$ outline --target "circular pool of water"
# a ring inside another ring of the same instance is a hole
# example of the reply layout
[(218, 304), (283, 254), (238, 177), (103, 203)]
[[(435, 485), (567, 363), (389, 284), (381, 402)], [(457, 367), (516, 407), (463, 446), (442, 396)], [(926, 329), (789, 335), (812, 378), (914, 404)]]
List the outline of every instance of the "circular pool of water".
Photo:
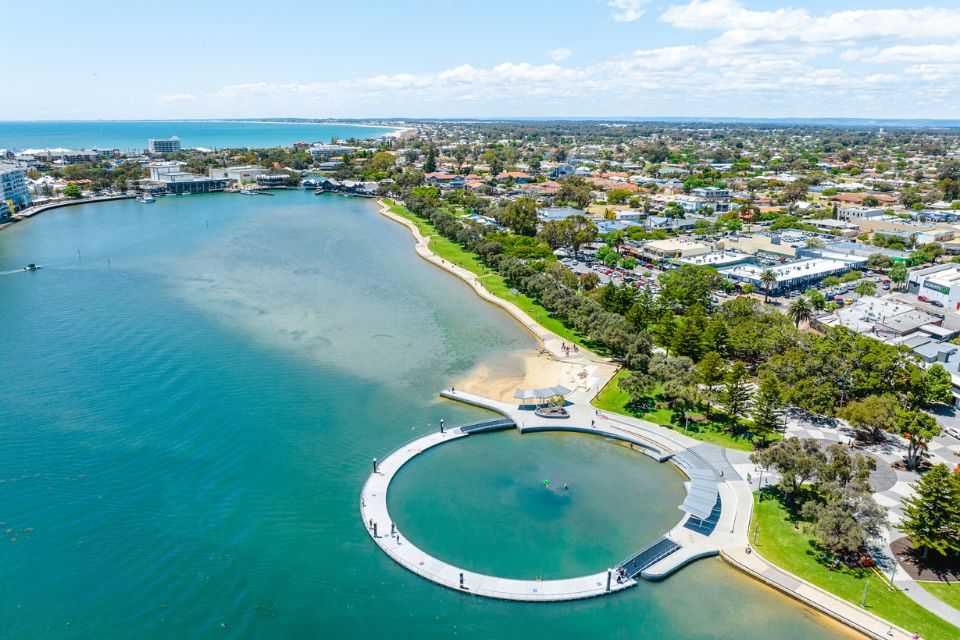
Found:
[(403, 536), (429, 554), (468, 571), (519, 579), (559, 579), (599, 572), (613, 566), (672, 528), (683, 516), (678, 507), (685, 495), (681, 476), (668, 464), (661, 464), (614, 441), (592, 436), (543, 433), (521, 435), (515, 431), (471, 435), (431, 449), (403, 466), (389, 487), (388, 508)]

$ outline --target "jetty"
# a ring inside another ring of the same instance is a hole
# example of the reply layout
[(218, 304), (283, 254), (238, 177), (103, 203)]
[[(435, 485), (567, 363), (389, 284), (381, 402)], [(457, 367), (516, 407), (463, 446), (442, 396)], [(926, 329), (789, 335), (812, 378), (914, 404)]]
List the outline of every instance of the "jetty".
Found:
[[(404, 568), (442, 586), (476, 596), (516, 601), (564, 601), (608, 595), (635, 586), (640, 579), (661, 580), (698, 558), (716, 556), (725, 548), (746, 546), (752, 499), (749, 486), (726, 460), (724, 449), (700, 442), (640, 420), (606, 416), (590, 407), (586, 390), (572, 393), (566, 407), (571, 419), (561, 421), (537, 415), (534, 406), (519, 406), (452, 389), (441, 390), (440, 396), (496, 412), (500, 417), (432, 432), (398, 448), (380, 460), (375, 459), (360, 498), (360, 513), (369, 535), (384, 552)], [(572, 578), (519, 580), (481, 574), (445, 562), (427, 553), (405, 537), (387, 509), (387, 495), (393, 478), (406, 463), (430, 449), (470, 436), (516, 428), (520, 433), (563, 432), (591, 435), (615, 441), (662, 463), (672, 464), (686, 479), (687, 498), (677, 508), (683, 512), (677, 525), (613, 567), (598, 567), (596, 573)]]

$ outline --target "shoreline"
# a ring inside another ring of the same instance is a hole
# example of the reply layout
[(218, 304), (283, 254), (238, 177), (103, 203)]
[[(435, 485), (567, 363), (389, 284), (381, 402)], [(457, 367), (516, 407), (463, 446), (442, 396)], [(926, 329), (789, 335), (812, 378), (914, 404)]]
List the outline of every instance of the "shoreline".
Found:
[(457, 386), (466, 390), (471, 390), (478, 395), (501, 396), (500, 400), (512, 401), (512, 394), (507, 398), (503, 398), (512, 382), (517, 381), (529, 387), (550, 386), (563, 383), (587, 392), (593, 397), (612, 379), (620, 367), (584, 348), (567, 356), (563, 350), (564, 340), (538, 323), (525, 312), (514, 304), (495, 295), (483, 286), (479, 275), (437, 256), (429, 247), (430, 236), (423, 236), (414, 223), (390, 211), (390, 207), (381, 197), (376, 200), (381, 215), (406, 227), (415, 240), (415, 251), (423, 259), (466, 283), (485, 302), (498, 306), (534, 337), (538, 346), (535, 353), (525, 355), (522, 350), (517, 351), (524, 366), (523, 376), (509, 378), (491, 376), (489, 363), (480, 363), (469, 372), (465, 380), (461, 380)]
[(117, 195), (95, 198), (81, 199), (74, 199), (40, 205), (23, 210), (13, 215), (10, 220), (0, 224), (0, 231), (7, 229), (47, 211), (72, 206), (122, 200), (134, 199), (137, 196), (127, 195)]
[[(788, 597), (816, 614), (828, 616), (835, 624), (841, 625), (855, 637), (862, 636), (879, 640), (890, 637), (910, 638), (912, 634), (882, 618), (866, 611), (860, 611), (835, 594), (813, 587), (813, 593), (799, 594), (792, 590), (784, 588), (748, 566), (751, 556), (737, 550), (721, 552), (721, 556), (731, 568)], [(428, 248), (430, 236), (423, 236), (415, 224), (409, 220), (393, 213), (383, 198), (378, 198), (377, 202), (381, 215), (406, 227), (414, 238), (416, 253), (425, 260), (466, 282), (482, 300), (498, 305), (535, 336), (542, 349), (563, 361), (563, 356), (553, 353), (547, 345), (550, 337), (559, 342), (557, 336), (537, 323), (524, 312), (511, 303), (496, 296), (482, 286), (476, 274), (440, 258)], [(594, 378), (600, 384), (588, 389), (591, 399), (609, 382), (619, 367), (614, 367), (614, 373), (604, 379)], [(802, 584), (807, 583), (785, 569), (770, 563), (780, 572)], [(611, 364), (600, 361), (599, 357), (584, 349), (578, 355), (586, 353), (598, 364)], [(760, 560), (755, 556), (752, 560)]]

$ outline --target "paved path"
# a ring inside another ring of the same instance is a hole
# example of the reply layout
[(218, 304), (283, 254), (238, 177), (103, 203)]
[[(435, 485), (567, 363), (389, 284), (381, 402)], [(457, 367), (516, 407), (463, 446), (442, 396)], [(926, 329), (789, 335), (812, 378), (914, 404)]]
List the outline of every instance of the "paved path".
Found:
[(721, 555), (728, 563), (750, 575), (822, 612), (831, 616), (869, 637), (879, 640), (905, 640), (913, 638), (913, 633), (896, 626), (869, 612), (780, 569), (767, 561), (755, 550), (748, 554), (745, 547), (725, 549)]

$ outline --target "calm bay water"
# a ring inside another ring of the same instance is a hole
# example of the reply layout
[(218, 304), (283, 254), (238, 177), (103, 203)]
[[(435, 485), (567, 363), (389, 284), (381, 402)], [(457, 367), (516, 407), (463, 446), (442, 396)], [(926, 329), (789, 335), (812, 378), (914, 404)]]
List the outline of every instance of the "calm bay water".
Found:
[(145, 149), (150, 138), (180, 137), (183, 147), (231, 148), (264, 148), (291, 145), (295, 142), (328, 142), (333, 138), (345, 140), (349, 138), (373, 138), (390, 133), (394, 129), (343, 124), (328, 124), (249, 122), (194, 121), (0, 121), (0, 148), (12, 149), (65, 147), (74, 149), (91, 148)]
[[(423, 581), (393, 563), (368, 540), (356, 504), (371, 460), (445, 420), (450, 425), (484, 416), (480, 411), (435, 399), (437, 390), (478, 363), (533, 345), (529, 336), (499, 310), (478, 300), (467, 287), (416, 257), (405, 229), (380, 217), (371, 202), (285, 191), (269, 198), (222, 194), (87, 205), (50, 212), (0, 232), (0, 273), (34, 262), (45, 265), (41, 272), (0, 274), (0, 625), (0, 638), (390, 637), (395, 638), (755, 638), (793, 640), (837, 637), (834, 628), (714, 560), (701, 561), (662, 583), (647, 583), (614, 597), (556, 605), (529, 605), (472, 599)], [(418, 458), (400, 474), (390, 500), (403, 533), (437, 555), (472, 567), (521, 575), (567, 575), (607, 567), (679, 519), (680, 477), (633, 452), (590, 438), (501, 433), (473, 437)], [(570, 483), (566, 493), (543, 489), (541, 479)]]

